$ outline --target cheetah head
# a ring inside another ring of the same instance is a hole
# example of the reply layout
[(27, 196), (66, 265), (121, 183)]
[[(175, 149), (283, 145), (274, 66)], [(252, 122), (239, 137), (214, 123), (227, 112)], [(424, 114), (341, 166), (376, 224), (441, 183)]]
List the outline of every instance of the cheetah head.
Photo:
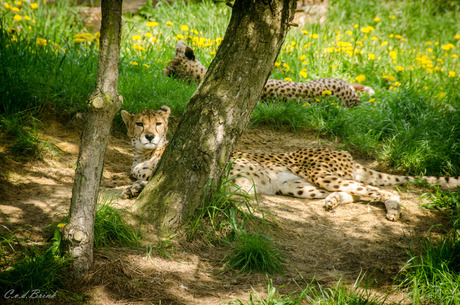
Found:
[(166, 106), (162, 106), (159, 110), (155, 111), (156, 110), (147, 109), (143, 110), (136, 114), (132, 114), (124, 110), (121, 111), (122, 118), (127, 128), (127, 135), (130, 137), (133, 148), (143, 151), (146, 150), (153, 150), (157, 148), (162, 147), (167, 143), (166, 137), (168, 128), (168, 120), (170, 113), (170, 108)]
[(176, 78), (183, 79), (188, 81), (193, 80), (198, 84), (200, 83), (207, 71), (207, 69), (203, 66), (201, 62), (197, 60), (193, 50), (189, 47), (182, 41), (179, 41), (176, 46), (175, 57), (171, 59), (167, 66), (163, 71), (164, 74), (169, 77), (173, 76)]

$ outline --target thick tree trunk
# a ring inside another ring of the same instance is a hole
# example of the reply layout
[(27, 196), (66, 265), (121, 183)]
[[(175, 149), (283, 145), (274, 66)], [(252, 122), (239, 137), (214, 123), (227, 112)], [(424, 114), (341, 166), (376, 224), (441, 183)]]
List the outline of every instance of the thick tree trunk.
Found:
[(73, 266), (76, 273), (80, 275), (86, 272), (93, 265), (94, 225), (95, 214), (106, 149), (110, 135), (112, 121), (116, 113), (120, 109), (122, 102), (122, 97), (117, 94), (121, 33), (121, 20), (122, 0), (102, 0), (102, 21), (97, 79), (95, 89), (88, 100), (88, 109), (86, 120), (81, 139), (81, 143), (72, 195), (68, 224), (64, 227), (63, 232), (64, 247), (67, 253), (73, 256)]
[(189, 102), (173, 138), (167, 148), (154, 174), (133, 207), (141, 214), (158, 227), (174, 227), (181, 224), (199, 205), (204, 188), (211, 179), (216, 180), (222, 173), (228, 162), (232, 150), (242, 131), (246, 126), (275, 62), (289, 28), (289, 23), (293, 18), (296, 5), (296, 0), (237, 0), (233, 7), (232, 16), (223, 41), (202, 83)]

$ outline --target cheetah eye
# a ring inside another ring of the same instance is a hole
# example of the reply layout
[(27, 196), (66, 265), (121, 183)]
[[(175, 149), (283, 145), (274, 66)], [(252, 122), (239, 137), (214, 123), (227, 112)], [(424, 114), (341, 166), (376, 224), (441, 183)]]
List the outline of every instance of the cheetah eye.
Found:
[(156, 126), (159, 126), (163, 124), (162, 122), (158, 122), (157, 121)]
[(141, 122), (136, 122), (136, 124), (135, 122), (136, 126), (143, 127), (143, 123)]

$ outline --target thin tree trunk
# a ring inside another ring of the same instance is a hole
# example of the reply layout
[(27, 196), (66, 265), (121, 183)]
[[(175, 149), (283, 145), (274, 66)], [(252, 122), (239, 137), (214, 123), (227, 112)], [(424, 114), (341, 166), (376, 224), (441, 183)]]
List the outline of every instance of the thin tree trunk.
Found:
[(93, 265), (94, 225), (95, 214), (105, 155), (113, 119), (116, 113), (121, 108), (122, 98), (117, 92), (121, 33), (121, 22), (122, 0), (102, 0), (102, 18), (99, 59), (96, 84), (95, 89), (87, 101), (88, 107), (86, 120), (81, 139), (81, 143), (72, 195), (68, 224), (63, 229), (64, 248), (73, 258), (74, 271), (79, 275), (83, 274)]
[(216, 180), (223, 173), (236, 142), (247, 124), (275, 62), (289, 28), (289, 23), (293, 18), (296, 5), (296, 0), (237, 0), (233, 7), (231, 20), (223, 40), (202, 84), (191, 98), (183, 115), (173, 138), (167, 148), (154, 174), (136, 202), (134, 207), (138, 212), (160, 228), (164, 226), (173, 227), (182, 224), (185, 219), (194, 212), (200, 201), (204, 188), (211, 179)]

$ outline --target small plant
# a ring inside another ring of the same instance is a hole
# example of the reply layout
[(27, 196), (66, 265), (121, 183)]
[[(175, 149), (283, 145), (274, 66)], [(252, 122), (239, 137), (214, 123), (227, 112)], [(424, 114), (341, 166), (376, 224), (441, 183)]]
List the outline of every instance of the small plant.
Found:
[(433, 193), (427, 193), (423, 194), (421, 198), (427, 199), (430, 201), (421, 205), (425, 208), (432, 209), (445, 209), (457, 215), (460, 210), (460, 191), (455, 191), (447, 192), (440, 190), (438, 186)]
[(2, 288), (2, 296), (8, 293), (20, 294), (38, 292), (42, 294), (50, 295), (55, 294), (59, 287), (64, 287), (65, 274), (69, 265), (69, 259), (55, 255), (52, 247), (42, 253), (37, 247), (33, 247), (15, 262), (13, 263), (11, 268), (1, 273), (0, 274), (0, 285)]
[(178, 235), (170, 232), (163, 227), (162, 231), (160, 236), (158, 236), (158, 241), (156, 245), (147, 246), (147, 253), (146, 255), (149, 259), (152, 255), (153, 251), (157, 251), (160, 254), (170, 259), (172, 259), (171, 255), (167, 251), (173, 252), (174, 250), (173, 239)]
[(239, 235), (236, 240), (232, 244), (232, 249), (226, 254), (224, 269), (237, 269), (241, 272), (261, 272), (269, 274), (278, 273), (282, 273), (284, 268), (285, 261), (284, 254), (279, 249), (275, 247), (272, 240), (261, 234), (245, 232)]
[(459, 235), (460, 229), (460, 222), (456, 221), (453, 228), (449, 233), (438, 238), (430, 236), (425, 238), (421, 238), (421, 246), (419, 250), (411, 247), (407, 250), (410, 258), (400, 273), (402, 280), (400, 287), (409, 290), (412, 294), (414, 304), (420, 304), (427, 301), (437, 304), (458, 304), (460, 301), (460, 239)]
[(124, 219), (123, 214), (127, 213), (114, 208), (112, 201), (108, 198), (102, 198), (102, 203), (98, 204), (96, 212), (94, 231), (94, 235), (95, 247), (98, 248), (112, 246), (137, 246), (140, 238), (140, 232), (132, 228)]
[(246, 224), (248, 222), (257, 227), (258, 225), (257, 221), (261, 222), (265, 225), (267, 224), (263, 215), (262, 218), (255, 215), (255, 211), (252, 204), (257, 201), (257, 196), (253, 197), (233, 182), (233, 177), (229, 177), (232, 164), (230, 164), (225, 174), (219, 182), (216, 188), (214, 189), (212, 181), (205, 190), (203, 196), (204, 199), (202, 207), (198, 208), (196, 215), (189, 220), (189, 237), (192, 238), (200, 233), (203, 234), (212, 241), (219, 240), (228, 237), (233, 237), (240, 232), (243, 231)]

